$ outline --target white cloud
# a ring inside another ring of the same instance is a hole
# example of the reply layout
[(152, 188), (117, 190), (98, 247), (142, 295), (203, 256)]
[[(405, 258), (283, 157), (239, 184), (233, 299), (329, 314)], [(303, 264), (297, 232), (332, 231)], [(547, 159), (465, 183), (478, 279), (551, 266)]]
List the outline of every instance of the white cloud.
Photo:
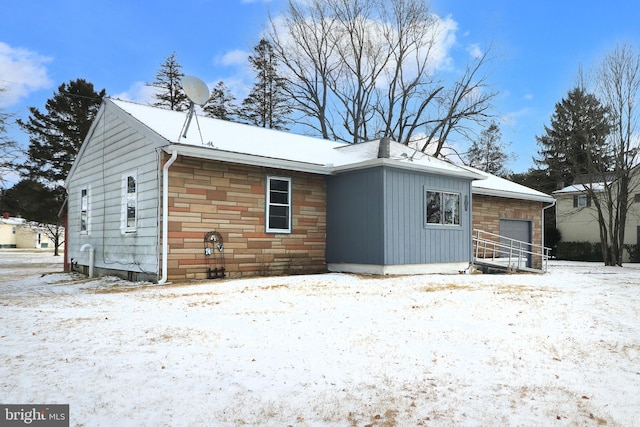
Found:
[(221, 64), (225, 66), (242, 66), (247, 64), (249, 53), (246, 51), (238, 49), (226, 53), (220, 57), (216, 58), (215, 62)]
[(473, 57), (471, 58), (477, 59), (481, 57), (484, 53), (478, 44), (472, 44), (467, 47), (467, 48), (468, 53)]
[(139, 103), (144, 104), (151, 104), (157, 100), (154, 97), (157, 90), (156, 88), (147, 85), (146, 82), (141, 81), (137, 81), (132, 84), (126, 91), (116, 94), (112, 97), (120, 99)]
[(51, 87), (52, 82), (48, 75), (46, 64), (53, 59), (23, 48), (18, 48), (12, 47), (4, 42), (0, 42), (0, 86), (6, 90), (0, 95), (0, 108), (4, 108), (18, 103), (22, 98), (26, 97), (32, 92)]

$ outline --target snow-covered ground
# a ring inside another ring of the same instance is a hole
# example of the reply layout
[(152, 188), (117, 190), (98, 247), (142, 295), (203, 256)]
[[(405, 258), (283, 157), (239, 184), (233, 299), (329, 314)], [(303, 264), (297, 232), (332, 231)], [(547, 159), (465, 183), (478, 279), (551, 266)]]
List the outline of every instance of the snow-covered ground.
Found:
[(72, 426), (158, 426), (247, 425), (300, 426), (348, 425), (402, 426), (585, 425), (640, 426), (640, 265), (609, 269), (597, 264), (553, 263), (547, 275), (429, 275), (379, 278), (340, 274), (262, 278), (157, 286), (111, 278), (94, 279), (61, 273), (61, 261), (50, 254), (20, 253), (0, 250), (0, 403), (69, 403)]

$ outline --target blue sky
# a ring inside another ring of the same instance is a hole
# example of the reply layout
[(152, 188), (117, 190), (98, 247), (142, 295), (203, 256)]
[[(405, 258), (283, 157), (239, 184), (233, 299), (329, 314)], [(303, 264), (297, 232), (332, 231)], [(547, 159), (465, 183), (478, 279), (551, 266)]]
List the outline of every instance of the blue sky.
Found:
[[(252, 83), (253, 76), (247, 68), (246, 58), (259, 40), (270, 13), (276, 17), (285, 4), (285, 0), (184, 0), (180, 2), (167, 1), (69, 0), (3, 1), (3, 19), (0, 28), (0, 85), (7, 90), (0, 96), (0, 109), (22, 118), (28, 117), (28, 107), (35, 106), (44, 112), (44, 105), (62, 83), (79, 78), (89, 80), (97, 90), (105, 88), (108, 95), (143, 102), (148, 96), (144, 83), (153, 81), (160, 65), (174, 51), (185, 74), (198, 76), (212, 87), (220, 79), (238, 93)], [(634, 0), (582, 1), (547, 0), (529, 1), (499, 0), (470, 1), (466, 0), (432, 0), (431, 9), (449, 24), (455, 40), (447, 52), (452, 67), (463, 68), (467, 59), (469, 46), (491, 46), (495, 58), (490, 67), (490, 81), (499, 93), (494, 103), (505, 143), (511, 142), (510, 150), (518, 155), (508, 166), (515, 172), (524, 171), (532, 165), (531, 157), (538, 151), (534, 136), (542, 134), (556, 103), (574, 86), (579, 66), (587, 71), (595, 67), (619, 42), (640, 46), (640, 3)], [(29, 138), (16, 125), (9, 129), (12, 137), (26, 147)]]

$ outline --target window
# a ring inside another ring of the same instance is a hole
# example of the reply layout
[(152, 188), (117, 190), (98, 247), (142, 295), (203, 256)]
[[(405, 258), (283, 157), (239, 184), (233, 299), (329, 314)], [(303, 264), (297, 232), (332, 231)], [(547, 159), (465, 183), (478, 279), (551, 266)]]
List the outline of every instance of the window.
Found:
[(80, 207), (80, 232), (83, 234), (88, 234), (89, 230), (89, 225), (88, 220), (89, 222), (88, 214), (89, 196), (87, 187), (82, 189), (81, 188)]
[(426, 223), (429, 224), (454, 225), (460, 225), (460, 199), (461, 195), (458, 193), (452, 193), (432, 191), (426, 191)]
[(138, 190), (137, 179), (137, 174), (135, 172), (123, 175), (122, 186), (123, 190), (122, 213), (122, 231), (125, 233), (135, 232), (137, 227), (137, 217), (138, 213), (137, 206), (137, 194)]
[(584, 194), (579, 194), (581, 195), (575, 195), (573, 201), (573, 206), (576, 207), (582, 208), (583, 207), (587, 207), (591, 205), (591, 201), (589, 197), (588, 196)]
[(636, 193), (634, 197), (634, 202), (636, 203), (640, 203), (640, 193)]
[(266, 212), (266, 232), (271, 233), (291, 233), (291, 178), (281, 177), (267, 177)]

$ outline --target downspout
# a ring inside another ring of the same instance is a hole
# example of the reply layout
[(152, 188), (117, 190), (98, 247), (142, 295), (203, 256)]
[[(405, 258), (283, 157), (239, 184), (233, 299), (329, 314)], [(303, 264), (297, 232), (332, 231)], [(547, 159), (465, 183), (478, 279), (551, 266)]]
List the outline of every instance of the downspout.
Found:
[(86, 243), (80, 248), (80, 252), (84, 252), (86, 248), (87, 249), (89, 250), (89, 275), (88, 273), (89, 278), (93, 278), (94, 276), (94, 249), (92, 245), (88, 243)]
[(178, 154), (176, 150), (173, 150), (170, 157), (163, 167), (163, 173), (162, 177), (163, 179), (162, 188), (163, 192), (162, 199), (162, 278), (157, 283), (161, 285), (166, 283), (168, 275), (167, 267), (168, 263), (168, 172), (169, 168), (175, 161)]
[[(550, 205), (542, 207), (542, 247), (543, 253), (545, 250), (545, 227), (546, 229), (545, 222), (545, 210), (550, 208), (556, 205), (557, 199), (554, 198), (554, 200)], [(543, 268), (546, 273), (548, 266), (544, 264)], [(556, 226), (557, 224), (557, 210), (555, 214), (556, 216)], [(548, 257), (547, 259), (546, 258), (548, 264)]]

